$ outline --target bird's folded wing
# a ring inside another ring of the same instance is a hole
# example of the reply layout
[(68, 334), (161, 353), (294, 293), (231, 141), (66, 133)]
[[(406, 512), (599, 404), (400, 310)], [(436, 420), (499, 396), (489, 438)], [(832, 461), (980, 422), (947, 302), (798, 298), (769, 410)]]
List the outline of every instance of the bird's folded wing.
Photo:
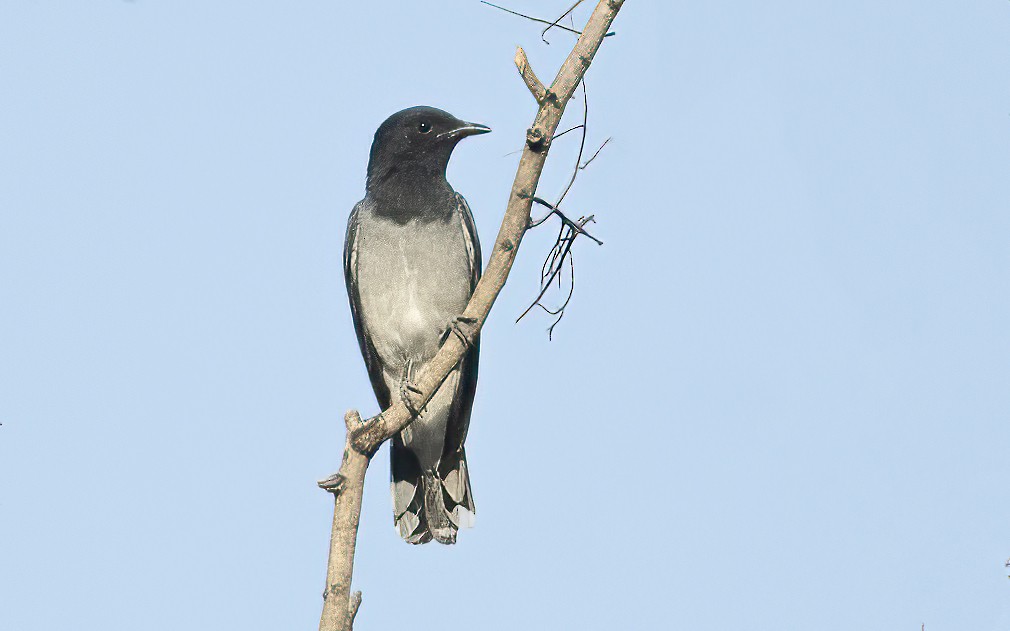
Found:
[(479, 241), (473, 217), (469, 207), (465, 199), (458, 192), (455, 195), (457, 201), (463, 235), (466, 243), (468, 258), (470, 263), (471, 279), (471, 292), (473, 291), (481, 275), (482, 269), (482, 258)]
[[(461, 457), (462, 447), (466, 437), (474, 399), (478, 375), (479, 351), (479, 335), (463, 357), (459, 365), (460, 377), (458, 387), (452, 405), (446, 431), (446, 438), (443, 450), (443, 457), (448, 462)], [(457, 193), (458, 217), (466, 245), (471, 275), (471, 293), (476, 286), (482, 271), (482, 261), (479, 240), (471, 212), (464, 198)]]
[(357, 250), (359, 242), (358, 235), (359, 222), (358, 215), (362, 202), (359, 202), (352, 211), (349, 218), (345, 241), (343, 257), (345, 280), (352, 316), (353, 324), (361, 352), (364, 359), (369, 377), (378, 402), (382, 409), (388, 408), (391, 402), (389, 390), (383, 378), (383, 370), (377, 353), (366, 328), (361, 313), (361, 309), (357, 267), (358, 261)]

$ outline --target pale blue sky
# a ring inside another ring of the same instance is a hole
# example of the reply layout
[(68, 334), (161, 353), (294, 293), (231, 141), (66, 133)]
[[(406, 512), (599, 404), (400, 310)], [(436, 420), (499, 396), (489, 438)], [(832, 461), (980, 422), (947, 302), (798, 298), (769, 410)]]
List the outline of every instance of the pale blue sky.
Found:
[[(578, 243), (576, 297), (551, 343), (543, 316), (512, 324), (536, 289), (537, 270), (553, 228), (529, 236), (483, 336), (481, 375), (468, 447), (478, 518), (455, 548), (406, 546), (392, 530), (386, 453), (381, 453), (368, 477), (355, 580), (365, 597), (357, 628), (799, 630), (1005, 630), (1010, 624), (1010, 458), (1010, 3), (954, 1), (673, 3), (629, 0), (590, 72), (590, 143), (616, 137), (568, 197), (572, 214), (595, 213), (604, 248)], [(524, 45), (541, 77), (551, 77), (573, 40), (558, 32), (542, 45), (537, 27), (469, 0), (445, 2), (5, 1), (0, 14), (0, 628), (15, 630), (314, 629), (320, 610), (332, 502), (314, 483), (339, 465), (344, 410), (376, 411), (350, 323), (339, 263), (347, 212), (362, 195), (367, 152), (375, 127), (391, 112), (415, 104), (435, 105), (496, 130), (460, 145), (448, 175), (473, 208), (486, 252), (500, 223), (520, 145), (535, 108), (511, 63), (516, 43)], [(574, 158), (575, 137), (558, 141), (540, 193), (555, 197)], [(509, 6), (551, 15), (569, 4), (514, 0)]]

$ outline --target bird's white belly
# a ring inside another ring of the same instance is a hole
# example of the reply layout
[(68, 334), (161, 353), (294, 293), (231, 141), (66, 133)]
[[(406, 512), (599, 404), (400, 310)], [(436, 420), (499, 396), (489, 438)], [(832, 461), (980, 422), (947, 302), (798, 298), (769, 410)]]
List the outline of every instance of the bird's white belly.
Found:
[[(362, 321), (383, 366), (383, 378), (395, 401), (405, 378), (413, 382), (422, 368), (437, 352), (443, 335), (456, 316), (462, 313), (470, 297), (470, 264), (461, 229), (453, 224), (412, 222), (405, 225), (373, 222), (358, 235), (363, 242), (358, 249), (357, 263)], [(459, 381), (457, 369), (446, 380), (421, 412), (418, 419), (402, 435), (403, 440), (415, 453), (422, 467), (429, 469), (436, 465), (440, 457), (448, 419)]]
[(359, 250), (358, 261), (359, 286), (366, 286), (370, 289), (360, 294), (362, 317), (376, 351), (387, 368), (403, 368), (408, 360), (417, 368), (432, 357), (438, 349), (444, 331), (465, 307), (470, 295), (467, 254), (462, 235), (454, 226), (441, 223), (425, 224), (412, 222), (405, 225), (373, 225), (359, 237), (366, 241)]

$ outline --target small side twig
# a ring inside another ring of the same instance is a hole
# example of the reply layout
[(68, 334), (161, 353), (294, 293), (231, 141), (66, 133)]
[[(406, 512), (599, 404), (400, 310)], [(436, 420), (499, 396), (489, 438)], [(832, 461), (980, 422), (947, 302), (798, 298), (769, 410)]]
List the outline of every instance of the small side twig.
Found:
[(541, 37), (545, 44), (549, 44), (545, 37), (546, 34), (551, 28), (559, 26), (560, 21), (571, 14), (584, 0), (576, 0), (575, 3), (553, 22), (548, 25), (541, 33)]
[(584, 152), (587, 134), (588, 114), (588, 94), (584, 76), (581, 83), (583, 98), (583, 121), (581, 125), (582, 132), (578, 154), (572, 174), (568, 183), (560, 196), (553, 206), (559, 207), (573, 186), (580, 170), (579, 167)]
[[(558, 133), (551, 137), (551, 142), (567, 134), (572, 131), (583, 128), (583, 125), (580, 124)], [(503, 155), (502, 157), (508, 157), (522, 152), (524, 150), (521, 148)]]
[(536, 75), (529, 63), (525, 52), (522, 47), (518, 47), (514, 60), (516, 66), (525, 83), (538, 104), (542, 104), (548, 96), (548, 91)]
[(600, 246), (604, 243), (584, 230), (585, 224), (589, 222), (595, 222), (594, 215), (574, 221), (567, 217), (560, 209), (539, 197), (533, 197), (532, 201), (549, 209), (549, 213), (539, 220), (531, 221), (530, 227), (536, 227), (545, 222), (551, 216), (557, 216), (561, 219), (563, 224), (569, 227), (578, 234), (582, 234), (594, 241)]
[(579, 170), (583, 170), (587, 168), (589, 164), (593, 162), (602, 151), (605, 146), (612, 140), (612, 137), (608, 137), (591, 157), (579, 167), (578, 166)]
[(350, 598), (348, 615), (350, 620), (350, 624), (352, 627), (362, 601), (362, 591), (355, 591)]

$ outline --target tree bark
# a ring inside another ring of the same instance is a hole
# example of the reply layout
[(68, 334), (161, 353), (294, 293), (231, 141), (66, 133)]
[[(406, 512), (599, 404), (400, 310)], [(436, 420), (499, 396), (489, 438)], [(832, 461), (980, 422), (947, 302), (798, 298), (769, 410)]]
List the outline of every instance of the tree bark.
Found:
[(434, 358), (425, 365), (414, 384), (420, 392), (411, 402), (399, 401), (365, 422), (354, 409), (345, 414), (346, 434), (343, 460), (339, 472), (318, 484), (336, 496), (323, 609), (319, 631), (349, 631), (361, 600), (360, 591), (351, 596), (350, 588), (365, 473), (372, 456), (383, 442), (404, 429), (415, 418), (411, 411), (423, 408), (473, 342), (508, 277), (523, 236), (529, 226), (532, 201), (554, 136), (566, 106), (591, 63), (624, 0), (600, 0), (577, 42), (549, 88), (542, 85), (530, 66), (522, 47), (517, 50), (515, 61), (520, 74), (539, 106), (532, 125), (527, 131), (526, 142), (511, 191), (506, 211), (487, 266), (459, 322), (468, 324), (447, 338)]

